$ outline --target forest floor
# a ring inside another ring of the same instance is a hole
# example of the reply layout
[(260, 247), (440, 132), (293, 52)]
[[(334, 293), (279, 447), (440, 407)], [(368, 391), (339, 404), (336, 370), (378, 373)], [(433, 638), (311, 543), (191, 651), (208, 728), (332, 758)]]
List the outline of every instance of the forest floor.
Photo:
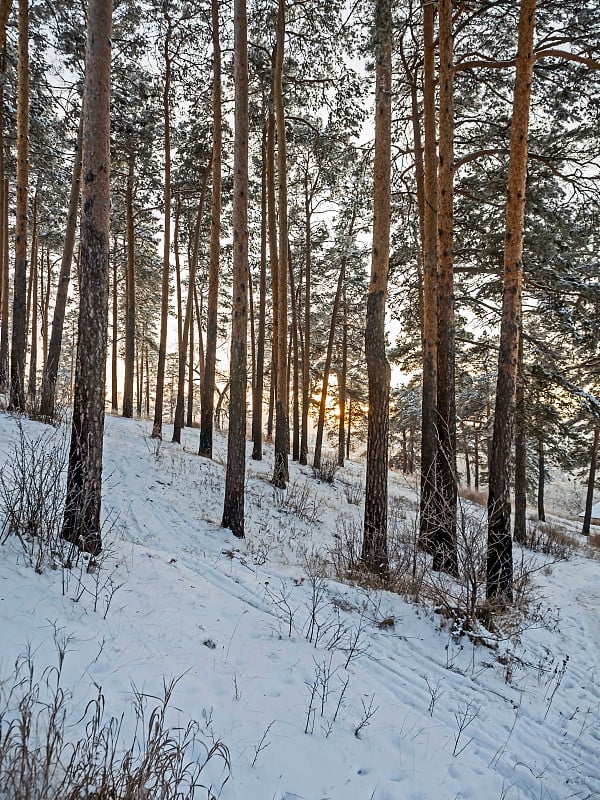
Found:
[[(167, 718), (174, 728), (195, 719), (207, 748), (220, 741), (228, 748), (230, 767), (216, 754), (205, 767), (197, 797), (238, 800), (556, 800), (600, 798), (600, 563), (572, 523), (577, 546), (570, 560), (555, 562), (547, 556), (524, 554), (533, 572), (529, 617), (496, 632), (470, 636), (435, 610), (432, 601), (410, 602), (400, 595), (336, 581), (324, 564), (348, 531), (360, 529), (360, 494), (364, 466), (352, 462), (336, 473), (333, 484), (317, 482), (310, 468), (291, 465), (292, 484), (285, 494), (271, 486), (272, 454), (267, 446), (263, 462), (247, 461), (246, 540), (240, 541), (221, 528), (226, 440), (217, 434), (214, 462), (197, 457), (198, 431), (185, 429), (183, 446), (169, 443), (170, 426), (161, 444), (150, 438), (151, 423), (107, 417), (105, 439), (105, 549), (98, 569), (31, 569), (32, 547), (12, 536), (3, 543), (0, 558), (0, 689), (15, 681), (15, 664), (25, 656), (39, 680), (65, 649), (60, 679), (76, 710), (69, 730), (74, 737), (85, 724), (86, 703), (102, 693), (106, 717), (123, 715), (120, 734), (126, 739), (136, 727), (132, 702), (142, 694), (150, 712), (176, 678)], [(409, 481), (392, 473), (390, 483), (394, 524), (413, 529), (418, 497)], [(20, 435), (16, 418), (0, 413), (0, 465), (10, 460)], [(25, 420), (21, 426), (28, 441), (68, 435)], [(563, 507), (557, 490), (551, 511), (565, 519), (574, 517), (567, 496)], [(0, 713), (7, 694), (0, 691)], [(474, 505), (468, 514), (483, 514)]]

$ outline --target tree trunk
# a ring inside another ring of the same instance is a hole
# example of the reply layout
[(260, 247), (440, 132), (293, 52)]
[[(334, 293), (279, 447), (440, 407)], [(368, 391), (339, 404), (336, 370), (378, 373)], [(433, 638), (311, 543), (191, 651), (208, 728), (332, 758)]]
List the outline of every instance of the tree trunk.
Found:
[(267, 200), (269, 257), (271, 280), (272, 310), (272, 337), (269, 404), (267, 428), (267, 436), (272, 440), (274, 427), (275, 407), (277, 388), (277, 357), (279, 344), (279, 271), (277, 245), (277, 219), (275, 173), (275, 112), (271, 105), (269, 109), (267, 131)]
[(375, 0), (375, 30), (376, 98), (373, 208), (373, 245), (365, 331), (365, 353), (367, 365), (369, 393), (366, 481), (364, 520), (364, 535), (361, 558), (364, 565), (371, 572), (386, 580), (389, 574), (387, 543), (389, 396), (390, 380), (390, 369), (385, 350), (385, 314), (389, 260), (391, 201), (392, 43), (392, 23), (391, 0)]
[(126, 265), (125, 312), (125, 362), (122, 411), (123, 417), (133, 418), (133, 391), (135, 356), (136, 299), (135, 248), (134, 217), (133, 211), (134, 171), (134, 159), (131, 154), (129, 159), (125, 201), (126, 211), (127, 260)]
[(469, 446), (466, 428), (463, 421), (462, 426), (462, 430), (463, 446), (465, 462), (465, 479), (467, 487), (471, 488), (471, 476), (470, 455)]
[(541, 436), (538, 440), (538, 480), (537, 503), (538, 521), (545, 521), (544, 492), (545, 494), (545, 465), (544, 442)]
[(8, 328), (9, 306), (9, 280), (8, 247), (9, 241), (8, 218), (8, 180), (5, 176), (4, 159), (5, 150), (4, 141), (4, 89), (6, 66), (6, 57), (5, 48), (7, 24), (13, 0), (7, 0), (0, 6), (0, 391), (5, 392), (9, 386)]
[(5, 234), (3, 238), (0, 256), (2, 263), (2, 294), (0, 312), (0, 390), (7, 390), (9, 386), (9, 239), (8, 234), (9, 200), (9, 182), (6, 176), (3, 182), (3, 205), (1, 210)]
[(304, 177), (305, 236), (304, 302), (304, 348), (302, 364), (302, 409), (300, 455), (300, 463), (304, 465), (308, 464), (308, 420), (310, 400), (310, 379), (311, 313), (312, 252), (311, 208), (312, 194), (309, 190), (308, 183), (308, 169)]
[(423, 186), (424, 196), (423, 243), (423, 318), (422, 341), (422, 421), (420, 521), (419, 545), (428, 552), (434, 552), (438, 500), (436, 493), (437, 410), (436, 406), (437, 386), (437, 207), (437, 169), (435, 103), (435, 51), (434, 26), (435, 4), (430, 2), (424, 5), (423, 14), (424, 36), (424, 176)]
[(163, 12), (166, 24), (166, 30), (163, 51), (165, 67), (165, 80), (163, 90), (164, 146), (164, 232), (161, 295), (161, 310), (155, 403), (152, 437), (162, 439), (162, 430), (167, 333), (170, 277), (171, 209), (171, 151), (170, 112), (171, 58), (170, 49), (172, 30), (172, 23), (168, 11), (168, 6), (165, 2)]
[(587, 487), (586, 500), (582, 530), (582, 535), (589, 536), (592, 516), (593, 500), (595, 485), (595, 480), (597, 465), (597, 459), (600, 442), (600, 428), (596, 427), (594, 431), (594, 436), (591, 450), (590, 465)]
[(51, 420), (55, 413), (56, 388), (62, 343), (65, 316), (78, 220), (78, 211), (81, 186), (81, 170), (83, 113), (80, 117), (71, 180), (71, 184), (64, 242), (49, 344), (48, 349), (48, 355), (42, 379), (42, 393), (40, 409), (40, 414), (44, 419)]
[(184, 418), (186, 363), (186, 358), (193, 319), (193, 300), (199, 249), (200, 227), (204, 209), (205, 196), (210, 170), (208, 165), (204, 173), (196, 220), (192, 257), (189, 267), (189, 275), (185, 317), (179, 351), (178, 366), (178, 380), (177, 397), (172, 441), (180, 444)]
[(29, 401), (35, 401), (37, 384), (38, 324), (38, 226), (39, 204), (39, 189), (36, 188), (33, 205), (30, 269), (30, 278), (31, 310), (27, 317), (31, 319), (30, 355), (29, 366), (29, 377), (27, 394)]
[(522, 324), (519, 333), (518, 356), (515, 403), (515, 438), (514, 511), (514, 527), (513, 531), (514, 541), (525, 545), (527, 537), (526, 526), (526, 515), (527, 497), (526, 493), (527, 469), (525, 402), (525, 392), (523, 370), (523, 347)]
[(347, 372), (348, 350), (348, 320), (347, 311), (346, 288), (344, 284), (342, 303), (342, 311), (343, 315), (342, 330), (342, 368), (338, 376), (338, 389), (339, 393), (338, 397), (339, 411), (338, 440), (338, 466), (344, 466), (345, 446), (346, 416), (346, 392)]
[(285, 39), (285, 0), (278, 0), (278, 9), (276, 23), (276, 36), (275, 59), (273, 75), (273, 97), (277, 135), (278, 226), (278, 312), (278, 329), (275, 404), (275, 439), (273, 485), (284, 489), (289, 479), (288, 461), (289, 443), (289, 424), (287, 362), (287, 337), (288, 323), (287, 316), (288, 294), (288, 223), (287, 190), (286, 136), (283, 95), (283, 70)]
[(492, 450), (489, 471), (487, 585), (487, 599), (503, 603), (512, 603), (512, 543), (510, 525), (510, 458), (512, 445), (518, 354), (519, 331), (521, 316), (522, 261), (527, 161), (527, 143), (533, 63), (533, 41), (535, 22), (535, 0), (521, 0), (511, 134), (504, 248), (503, 292), (498, 369)]
[(74, 545), (95, 556), (101, 551), (101, 504), (105, 366), (107, 339), (110, 193), (110, 90), (112, 1), (108, 0), (89, 0), (84, 100), (83, 159), (84, 184), (83, 188), (80, 261), (81, 270), (80, 301), (74, 404), (62, 536)]
[(114, 258), (112, 273), (112, 331), (111, 354), (111, 409), (113, 413), (118, 413), (118, 321), (119, 317), (118, 300), (118, 281), (117, 262)]
[(261, 237), (259, 291), (259, 311), (256, 360), (256, 375), (253, 387), (252, 412), (252, 437), (253, 443), (252, 460), (262, 460), (263, 439), (262, 420), (262, 413), (264, 382), (265, 341), (266, 319), (266, 281), (267, 259), (267, 179), (266, 175), (267, 165), (267, 127), (264, 123), (261, 148)]
[(313, 469), (318, 470), (321, 464), (322, 448), (324, 433), (327, 396), (329, 378), (338, 313), (344, 285), (347, 261), (350, 248), (352, 243), (354, 228), (358, 208), (354, 205), (346, 239), (346, 245), (341, 256), (340, 270), (333, 305), (322, 383), (313, 462)]
[(478, 491), (480, 486), (479, 473), (479, 437), (478, 432), (476, 429), (474, 432), (474, 485), (475, 491)]
[(29, 173), (29, 63), (28, 40), (28, 0), (18, 0), (18, 84), (17, 107), (17, 145), (15, 254), (13, 288), (13, 306), (11, 352), (10, 404), (13, 409), (25, 412), (26, 404), (24, 380), (26, 346), (27, 246), (28, 185)]
[(210, 251), (204, 376), (201, 387), (200, 439), (199, 447), (199, 455), (212, 459), (216, 355), (219, 278), (222, 177), (222, 164), (221, 57), (217, 0), (211, 0), (213, 48), (213, 85), (212, 100), (213, 122), (212, 183)]
[(202, 325), (202, 302), (198, 302), (198, 295), (197, 288), (194, 284), (194, 302), (197, 322), (198, 340), (198, 363), (200, 382), (201, 388), (204, 382), (204, 367), (205, 363), (204, 350), (204, 343)]
[(48, 357), (49, 335), (49, 319), (50, 295), (52, 276), (52, 267), (50, 259), (50, 247), (46, 248), (46, 263), (45, 284), (42, 285), (42, 292), (43, 296), (42, 301), (43, 305), (42, 318), (42, 337), (43, 359), (43, 375), (47, 367)]
[(299, 323), (297, 298), (295, 284), (291, 254), (291, 249), (288, 242), (288, 253), (289, 277), (292, 317), (291, 326), (291, 334), (292, 356), (291, 368), (292, 372), (292, 460), (298, 462), (300, 459), (300, 419), (299, 396), (299, 346), (298, 327)]
[[(194, 309), (192, 302), (192, 306), (189, 335), (188, 379), (187, 409), (186, 418), (186, 426), (192, 429), (194, 415), (193, 411), (194, 395), (194, 359), (195, 353), (194, 330)], [(194, 287), (192, 287), (192, 298), (194, 293)]]
[(452, 0), (438, 0), (439, 26), (439, 161), (437, 207), (438, 236), (437, 241), (437, 304), (438, 308), (437, 353), (437, 417), (438, 451), (436, 461), (436, 493), (439, 498), (439, 512), (435, 535), (433, 568), (457, 574), (457, 558), (456, 527), (457, 496), (455, 374), (453, 219), (454, 137), (454, 84), (452, 10)]

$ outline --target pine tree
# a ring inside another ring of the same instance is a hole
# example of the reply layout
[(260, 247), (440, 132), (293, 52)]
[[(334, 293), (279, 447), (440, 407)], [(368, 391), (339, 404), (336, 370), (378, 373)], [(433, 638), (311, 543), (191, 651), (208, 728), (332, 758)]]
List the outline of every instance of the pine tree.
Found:
[(82, 161), (83, 186), (80, 265), (80, 296), (74, 402), (62, 537), (81, 549), (96, 556), (101, 551), (101, 503), (104, 414), (104, 386), (108, 305), (110, 178), (110, 90), (112, 2), (108, 0), (89, 0), (83, 118)]

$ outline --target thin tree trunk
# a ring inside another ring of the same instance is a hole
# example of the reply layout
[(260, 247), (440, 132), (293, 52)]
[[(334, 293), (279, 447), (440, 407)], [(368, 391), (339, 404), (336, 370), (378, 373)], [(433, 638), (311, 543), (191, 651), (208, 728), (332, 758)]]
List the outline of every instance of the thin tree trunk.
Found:
[(361, 557), (366, 568), (384, 580), (388, 579), (389, 567), (387, 541), (388, 451), (390, 370), (385, 349), (385, 315), (389, 261), (391, 201), (392, 46), (392, 23), (391, 0), (375, 0), (375, 30), (376, 97), (373, 208), (373, 245), (365, 331), (365, 353), (367, 365), (369, 393), (366, 478), (364, 521), (364, 535)]
[(175, 267), (176, 298), (177, 306), (176, 311), (178, 339), (178, 351), (179, 353), (183, 345), (183, 314), (182, 291), (179, 238), (179, 230), (181, 207), (181, 196), (178, 190), (176, 196), (174, 220), (173, 244)]
[(351, 442), (351, 435), (352, 413), (352, 397), (350, 397), (348, 409), (347, 422), (346, 447), (346, 458), (350, 460)]
[(527, 540), (526, 528), (526, 515), (527, 497), (526, 492), (527, 470), (526, 431), (525, 410), (525, 392), (523, 370), (523, 340), (521, 323), (519, 334), (515, 405), (515, 450), (514, 483), (514, 540), (523, 545)]
[(328, 386), (338, 313), (345, 281), (345, 275), (348, 256), (352, 241), (357, 212), (357, 208), (354, 204), (346, 241), (346, 245), (341, 257), (336, 293), (334, 299), (324, 367), (316, 435), (313, 463), (313, 467), (316, 471), (321, 467), (322, 446), (324, 434), (326, 405), (327, 401)]
[(101, 506), (105, 365), (107, 340), (109, 244), (110, 188), (110, 90), (112, 1), (108, 0), (89, 0), (84, 100), (83, 165), (84, 182), (82, 204), (80, 301), (74, 405), (62, 536), (80, 549), (96, 555), (101, 551)]
[(510, 525), (510, 458), (512, 446), (521, 305), (523, 239), (527, 164), (527, 144), (533, 64), (533, 43), (536, 0), (521, 0), (510, 150), (504, 252), (503, 292), (498, 369), (493, 438), (489, 472), (488, 517), (487, 598), (502, 603), (512, 603), (512, 543)]
[(133, 418), (133, 390), (135, 354), (136, 300), (135, 245), (134, 218), (133, 208), (134, 174), (134, 158), (130, 154), (126, 187), (126, 227), (127, 247), (125, 302), (125, 362), (122, 411), (123, 417)]
[(161, 292), (161, 312), (154, 417), (152, 433), (152, 438), (162, 438), (163, 408), (168, 316), (170, 274), (171, 214), (171, 146), (170, 113), (171, 59), (170, 48), (172, 32), (172, 24), (168, 9), (168, 5), (164, 3), (163, 12), (166, 24), (166, 30), (163, 51), (165, 67), (165, 80), (163, 90), (164, 146), (164, 229), (163, 258)]
[(113, 261), (112, 280), (112, 331), (111, 354), (111, 409), (113, 413), (118, 413), (118, 327), (119, 310), (118, 309), (118, 279), (117, 262), (115, 258)]
[(346, 291), (345, 284), (343, 289), (342, 306), (343, 317), (342, 328), (342, 369), (338, 376), (339, 405), (338, 446), (338, 466), (344, 466), (345, 446), (346, 416), (346, 392), (348, 349), (348, 321)]
[[(194, 309), (192, 303), (189, 337), (188, 379), (187, 409), (186, 420), (186, 426), (192, 429), (193, 423), (194, 383), (194, 359), (195, 353), (194, 330)], [(192, 298), (193, 296), (193, 286), (192, 288)]]
[(141, 417), (142, 413), (144, 378), (144, 332), (143, 330), (141, 338), (138, 342), (136, 350), (137, 354), (136, 358), (137, 368), (136, 372), (137, 376), (137, 395), (136, 412), (138, 417)]
[(439, 498), (439, 513), (435, 536), (435, 548), (433, 556), (433, 568), (455, 574), (458, 570), (457, 559), (456, 524), (457, 498), (455, 375), (453, 220), (454, 138), (454, 90), (452, 0), (438, 0), (439, 24), (439, 162), (437, 205), (437, 257), (438, 261), (437, 276), (438, 323), (437, 340), (437, 416), (438, 450), (436, 462), (436, 493)]
[(478, 432), (476, 429), (474, 432), (474, 487), (477, 492), (480, 486), (479, 477), (479, 437)]
[(30, 403), (35, 401), (37, 385), (38, 323), (38, 234), (39, 192), (36, 188), (33, 206), (32, 233), (30, 274), (31, 298), (31, 329), (28, 392), (27, 393)]
[(212, 101), (213, 123), (212, 180), (210, 248), (205, 356), (204, 376), (201, 387), (201, 406), (199, 455), (212, 459), (216, 356), (220, 250), (221, 203), (222, 185), (222, 121), (221, 54), (219, 33), (218, 5), (217, 0), (211, 0), (212, 35), (213, 39), (213, 84)]
[(289, 277), (292, 317), (291, 326), (291, 340), (293, 359), (291, 364), (292, 374), (292, 461), (299, 461), (300, 457), (300, 419), (299, 396), (299, 346), (298, 327), (299, 323), (298, 314), (298, 307), (291, 253), (291, 249), (288, 242), (288, 253)]
[(146, 417), (148, 418), (150, 415), (150, 382), (149, 359), (149, 351), (148, 344), (146, 341), (145, 348), (146, 382)]
[(544, 442), (540, 436), (538, 442), (538, 482), (537, 501), (538, 521), (545, 521), (544, 493), (545, 487), (545, 465)]
[(204, 343), (202, 325), (202, 303), (198, 301), (198, 295), (197, 288), (194, 284), (194, 301), (196, 314), (198, 335), (198, 352), (199, 356), (198, 360), (198, 364), (200, 380), (200, 386), (202, 387), (204, 383), (204, 370), (205, 360)]
[(595, 479), (596, 475), (598, 451), (600, 444), (600, 428), (596, 427), (594, 431), (594, 435), (590, 459), (590, 466), (587, 486), (586, 501), (582, 531), (582, 535), (589, 536), (592, 516), (593, 501), (595, 486)]
[(28, 183), (29, 177), (29, 99), (28, 0), (18, 0), (18, 69), (16, 198), (15, 259), (14, 265), (10, 392), (10, 405), (14, 410), (25, 411), (26, 404), (24, 380), (26, 344), (27, 252)]
[(310, 358), (311, 336), (311, 322), (310, 318), (311, 310), (312, 255), (311, 201), (313, 192), (309, 192), (308, 183), (308, 168), (304, 178), (305, 235), (304, 303), (304, 349), (302, 365), (302, 410), (300, 456), (300, 463), (304, 465), (308, 464), (308, 419), (310, 400)]
[(288, 246), (287, 170), (286, 155), (286, 133), (283, 94), (283, 71), (286, 23), (286, 0), (278, 0), (278, 9), (276, 23), (276, 36), (275, 59), (273, 77), (273, 96), (277, 136), (278, 222), (278, 331), (277, 354), (277, 375), (275, 399), (275, 443), (273, 485), (284, 489), (289, 479), (288, 459), (289, 445), (289, 419), (287, 366)]
[(186, 359), (191, 328), (193, 321), (193, 302), (196, 273), (199, 251), (200, 225), (203, 214), (206, 191), (210, 170), (208, 166), (204, 173), (196, 221), (192, 256), (189, 268), (189, 276), (185, 318), (179, 352), (178, 367), (178, 381), (177, 396), (173, 435), (172, 441), (180, 443), (184, 420)]
[(2, 263), (2, 294), (0, 312), (0, 390), (5, 390), (9, 388), (9, 245), (8, 228), (9, 194), (9, 182), (6, 176), (3, 182), (4, 189), (3, 194), (3, 205), (1, 210), (5, 234), (3, 238), (0, 256)]
[(424, 190), (423, 248), (423, 266), (422, 399), (421, 474), (420, 519), (419, 545), (428, 552), (435, 552), (434, 538), (437, 519), (436, 468), (437, 432), (436, 428), (437, 416), (436, 400), (437, 392), (437, 205), (437, 169), (435, 103), (435, 50), (434, 27), (435, 3), (424, 3), (423, 15), (424, 35)]
[(234, 69), (235, 107), (233, 213), (232, 211), (233, 247), (232, 336), (230, 362), (230, 405), (225, 493), (222, 526), (230, 529), (237, 538), (244, 537), (244, 503), (247, 367), (247, 306), (249, 269), (248, 258), (248, 147), (249, 125), (248, 102), (248, 68), (246, 0), (234, 0), (234, 48), (235, 52)]
[(267, 433), (270, 440), (273, 436), (276, 397), (277, 391), (277, 358), (279, 346), (279, 272), (277, 246), (277, 222), (275, 172), (275, 113), (271, 106), (268, 114), (267, 137), (267, 191), (269, 255), (271, 278), (272, 308), (272, 336), (269, 407)]
[(253, 388), (252, 411), (252, 437), (253, 443), (252, 460), (262, 460), (263, 438), (262, 423), (263, 419), (262, 408), (263, 404), (266, 316), (266, 281), (267, 259), (267, 127), (264, 123), (261, 150), (261, 237), (259, 291), (259, 311), (256, 362), (256, 378)]
[(4, 140), (4, 90), (6, 66), (6, 58), (5, 47), (7, 23), (13, 0), (7, 0), (1, 5), (0, 16), (0, 391), (5, 393), (9, 384), (8, 335), (9, 291), (9, 269), (8, 260), (5, 256), (8, 252), (9, 233), (8, 228), (8, 180), (5, 176), (4, 155), (5, 151)]
[(43, 375), (47, 367), (48, 358), (49, 336), (49, 315), (50, 299), (52, 276), (52, 267), (50, 259), (50, 247), (46, 248), (46, 276), (45, 285), (43, 288), (43, 319), (42, 336), (43, 358)]
[(48, 349), (48, 355), (42, 380), (42, 394), (40, 408), (40, 415), (49, 421), (53, 418), (55, 410), (56, 388), (62, 343), (65, 316), (78, 220), (78, 211), (81, 186), (81, 172), (83, 113), (80, 117), (71, 179), (71, 183), (64, 242), (49, 344)]
[(462, 430), (463, 446), (465, 462), (465, 478), (467, 487), (471, 488), (471, 475), (470, 456), (469, 445), (466, 428), (463, 421), (462, 426)]

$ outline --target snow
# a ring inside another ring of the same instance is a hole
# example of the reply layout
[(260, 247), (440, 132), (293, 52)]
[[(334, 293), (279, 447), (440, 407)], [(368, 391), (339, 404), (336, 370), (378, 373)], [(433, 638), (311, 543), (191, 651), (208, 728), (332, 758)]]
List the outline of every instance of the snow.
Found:
[[(214, 795), (225, 800), (496, 800), (600, 798), (600, 615), (600, 562), (581, 553), (535, 574), (540, 613), (516, 637), (499, 640), (497, 650), (458, 636), (427, 606), (409, 604), (396, 595), (346, 585), (319, 577), (314, 553), (327, 550), (340, 519), (360, 518), (360, 508), (346, 502), (342, 481), (359, 482), (363, 467), (351, 463), (339, 473), (333, 486), (317, 483), (309, 468), (291, 465), (292, 479), (312, 493), (319, 521), (311, 524), (285, 508), (269, 482), (272, 452), (267, 448), (265, 462), (247, 461), (247, 539), (240, 542), (221, 527), (226, 441), (218, 434), (214, 462), (197, 457), (197, 432), (185, 429), (183, 446), (149, 439), (150, 422), (106, 418), (104, 508), (109, 544), (101, 572), (70, 579), (64, 591), (61, 570), (34, 573), (17, 538), (4, 543), (0, 557), (0, 679), (9, 677), (18, 656), (31, 651), (38, 671), (57, 661), (56, 640), (67, 642), (63, 681), (81, 707), (101, 689), (110, 715), (126, 714), (135, 689), (159, 697), (165, 683), (177, 678), (171, 709), (173, 725), (196, 719), (209, 746), (219, 739), (230, 749), (231, 777), (217, 760), (207, 768)], [(0, 413), (0, 463), (4, 462), (19, 434), (15, 419)], [(400, 477), (391, 476), (391, 488), (411, 514), (417, 497)], [(24, 421), (27, 435), (38, 436), (44, 426)]]

